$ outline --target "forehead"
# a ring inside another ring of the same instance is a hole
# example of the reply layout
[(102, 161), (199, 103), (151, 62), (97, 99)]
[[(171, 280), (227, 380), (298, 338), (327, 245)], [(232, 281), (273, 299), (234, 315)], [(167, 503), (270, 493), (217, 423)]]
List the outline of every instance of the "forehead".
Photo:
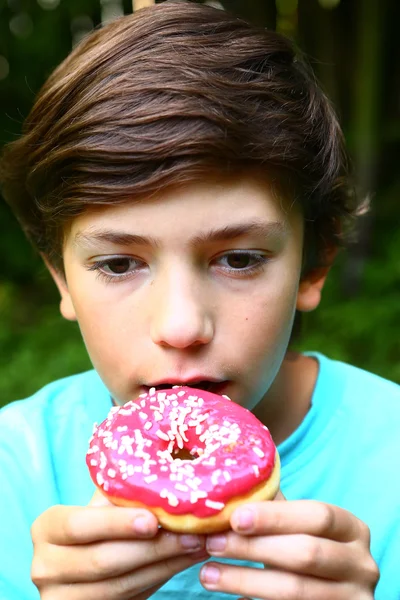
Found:
[(82, 240), (110, 228), (120, 231), (134, 230), (139, 233), (144, 232), (156, 239), (160, 235), (185, 236), (200, 236), (203, 231), (212, 227), (225, 227), (252, 224), (255, 231), (257, 224), (269, 225), (270, 233), (281, 233), (289, 229), (302, 227), (302, 220), (299, 207), (289, 200), (278, 196), (264, 177), (251, 175), (235, 177), (215, 177), (199, 182), (193, 182), (180, 186), (168, 187), (146, 198), (120, 204), (97, 208), (91, 208), (74, 220), (68, 233), (69, 241)]

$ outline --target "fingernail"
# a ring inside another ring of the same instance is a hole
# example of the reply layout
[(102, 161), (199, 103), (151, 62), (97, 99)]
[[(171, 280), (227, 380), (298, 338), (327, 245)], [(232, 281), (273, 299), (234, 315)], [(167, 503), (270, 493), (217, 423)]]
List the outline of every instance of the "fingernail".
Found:
[(221, 535), (210, 536), (207, 540), (207, 550), (210, 552), (221, 552), (225, 550), (227, 542), (227, 538), (226, 535), (221, 534)]
[(181, 535), (180, 540), (181, 545), (184, 549), (189, 550), (195, 550), (200, 549), (202, 545), (202, 541), (201, 540), (198, 536), (194, 535), (184, 534), (185, 535)]
[(251, 530), (254, 526), (255, 518), (253, 510), (246, 508), (242, 508), (235, 512), (234, 516), (232, 517), (235, 527), (239, 530), (243, 531), (247, 531)]
[(138, 515), (134, 520), (133, 526), (136, 533), (142, 535), (149, 535), (152, 533), (152, 529), (150, 521), (148, 517), (143, 515)]
[(203, 583), (211, 585), (217, 584), (220, 578), (220, 571), (216, 566), (210, 565), (206, 565), (201, 569), (200, 576), (200, 577)]

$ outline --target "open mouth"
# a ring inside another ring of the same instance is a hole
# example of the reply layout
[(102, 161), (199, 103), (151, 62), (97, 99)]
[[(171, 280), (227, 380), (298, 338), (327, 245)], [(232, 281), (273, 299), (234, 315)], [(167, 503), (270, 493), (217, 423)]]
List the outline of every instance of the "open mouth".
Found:
[[(194, 381), (182, 383), (174, 382), (166, 382), (158, 385), (152, 386), (158, 391), (166, 389), (170, 389), (177, 385), (181, 386), (190, 387), (213, 393), (218, 394), (222, 394), (228, 383), (228, 381), (222, 381), (218, 382), (207, 380), (200, 380), (198, 381)], [(151, 388), (146, 386), (146, 392)]]

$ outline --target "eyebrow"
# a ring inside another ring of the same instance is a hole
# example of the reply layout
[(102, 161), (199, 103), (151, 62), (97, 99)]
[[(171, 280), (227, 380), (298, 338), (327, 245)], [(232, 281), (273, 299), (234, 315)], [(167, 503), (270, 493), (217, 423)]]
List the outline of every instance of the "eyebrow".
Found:
[[(194, 248), (210, 242), (227, 241), (235, 239), (247, 235), (255, 235), (264, 238), (281, 238), (286, 236), (288, 229), (286, 223), (279, 221), (266, 222), (259, 220), (252, 220), (244, 223), (227, 225), (223, 227), (211, 229), (200, 234), (192, 238), (189, 243)], [(82, 246), (93, 246), (99, 243), (108, 243), (119, 246), (125, 247), (137, 245), (146, 246), (160, 247), (161, 243), (158, 239), (152, 236), (143, 236), (127, 232), (104, 229), (92, 229), (85, 232), (77, 232), (74, 238), (74, 244)]]

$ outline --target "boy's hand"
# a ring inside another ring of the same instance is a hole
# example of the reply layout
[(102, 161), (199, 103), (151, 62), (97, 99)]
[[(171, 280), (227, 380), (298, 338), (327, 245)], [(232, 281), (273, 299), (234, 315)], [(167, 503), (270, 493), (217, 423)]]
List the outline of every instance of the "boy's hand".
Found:
[(210, 555), (217, 557), (226, 557), (263, 563), (266, 569), (248, 568), (209, 563), (201, 569), (201, 582), (206, 589), (269, 600), (373, 600), (375, 587), (380, 573), (369, 551), (370, 535), (368, 527), (352, 514), (341, 508), (315, 501), (285, 501), (282, 495), (277, 501), (250, 504), (237, 509), (232, 515), (231, 524), (233, 530), (224, 535), (208, 536), (207, 549)]
[(140, 600), (148, 598), (172, 576), (190, 566), (207, 558), (204, 548), (204, 538), (196, 536), (178, 535), (159, 530), (157, 520), (151, 512), (140, 509), (123, 508), (110, 505), (104, 497), (96, 493), (88, 507), (54, 506), (44, 512), (33, 524), (32, 535), (34, 546), (34, 556), (32, 566), (32, 580), (39, 590), (42, 600), (96, 600), (100, 599), (115, 600)]

